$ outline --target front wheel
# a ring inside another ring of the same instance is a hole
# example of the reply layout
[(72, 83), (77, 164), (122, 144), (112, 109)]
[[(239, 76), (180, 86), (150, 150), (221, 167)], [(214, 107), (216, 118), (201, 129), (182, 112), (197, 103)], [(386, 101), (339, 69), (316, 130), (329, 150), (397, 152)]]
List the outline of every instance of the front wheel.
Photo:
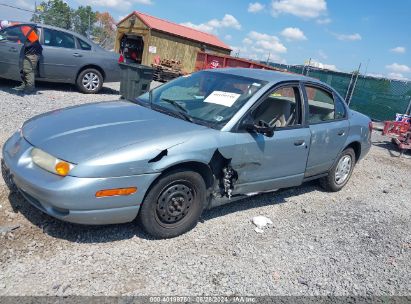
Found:
[(87, 94), (93, 94), (97, 93), (101, 90), (103, 83), (104, 80), (102, 75), (101, 74), (98, 70), (92, 68), (88, 68), (81, 72), (80, 73), (77, 78), (76, 83), (77, 86), (80, 91)]
[(204, 208), (206, 199), (206, 188), (205, 183), (200, 174), (192, 171), (183, 171), (177, 170), (166, 174), (157, 181), (151, 189), (144, 200), (138, 216), (138, 221), (144, 230), (149, 234), (157, 238), (171, 238), (182, 234), (190, 230), (195, 227)]
[(321, 179), (320, 178), (320, 183), (323, 188), (328, 191), (336, 192), (342, 189), (348, 182), (352, 174), (356, 162), (355, 151), (351, 148), (346, 148), (340, 155), (338, 159), (332, 168), (327, 176)]

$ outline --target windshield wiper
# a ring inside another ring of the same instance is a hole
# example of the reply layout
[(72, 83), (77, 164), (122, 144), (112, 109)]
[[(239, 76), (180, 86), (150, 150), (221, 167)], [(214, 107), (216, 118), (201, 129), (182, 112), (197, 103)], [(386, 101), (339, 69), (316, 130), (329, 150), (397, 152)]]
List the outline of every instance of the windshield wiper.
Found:
[(187, 111), (184, 107), (177, 103), (177, 101), (175, 100), (165, 98), (161, 98), (161, 100), (171, 104), (176, 107), (183, 111), (185, 113), (187, 113)]
[(166, 102), (172, 105), (176, 108), (180, 109), (182, 111), (178, 111), (175, 113), (178, 113), (180, 117), (181, 117), (190, 122), (193, 122), (192, 116), (191, 118), (187, 113), (187, 111), (184, 107), (177, 103), (177, 101), (170, 99), (165, 98), (161, 98), (161, 100)]

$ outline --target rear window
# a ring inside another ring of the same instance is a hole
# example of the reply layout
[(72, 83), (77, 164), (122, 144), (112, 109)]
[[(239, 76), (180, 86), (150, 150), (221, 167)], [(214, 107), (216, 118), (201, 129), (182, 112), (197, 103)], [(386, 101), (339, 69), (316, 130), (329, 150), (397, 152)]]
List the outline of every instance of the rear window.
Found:
[(329, 121), (335, 119), (335, 107), (334, 102), (333, 95), (326, 91), (322, 89), (315, 87), (306, 86), (306, 91), (308, 99), (309, 109), (309, 124)]

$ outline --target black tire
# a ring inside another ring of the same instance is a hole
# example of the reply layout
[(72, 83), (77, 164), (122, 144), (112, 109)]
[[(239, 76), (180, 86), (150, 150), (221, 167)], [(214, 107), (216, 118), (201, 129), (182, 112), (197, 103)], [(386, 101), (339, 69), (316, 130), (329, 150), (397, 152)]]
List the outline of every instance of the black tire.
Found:
[[(327, 176), (320, 179), (320, 185), (327, 191), (332, 192), (336, 192), (341, 190), (348, 182), (351, 176), (356, 162), (356, 158), (354, 150), (351, 148), (346, 148), (340, 155), (336, 161), (334, 165)], [(343, 174), (344, 179), (342, 178), (337, 178), (342, 175), (335, 175), (338, 170), (340, 162), (347, 159), (350, 159), (351, 164), (347, 173), (347, 175)]]
[[(87, 68), (79, 73), (79, 74), (76, 81), (76, 85), (80, 92), (87, 94), (94, 94), (98, 93), (101, 89), (103, 85), (104, 79), (102, 75), (98, 70), (91, 68)], [(91, 82), (87, 83), (87, 79), (91, 79)]]
[(141, 226), (147, 233), (156, 238), (170, 238), (178, 236), (194, 228), (195, 227), (204, 208), (206, 200), (206, 185), (201, 175), (191, 171), (176, 170), (168, 173), (161, 177), (152, 187), (143, 202), (138, 215), (138, 221)]

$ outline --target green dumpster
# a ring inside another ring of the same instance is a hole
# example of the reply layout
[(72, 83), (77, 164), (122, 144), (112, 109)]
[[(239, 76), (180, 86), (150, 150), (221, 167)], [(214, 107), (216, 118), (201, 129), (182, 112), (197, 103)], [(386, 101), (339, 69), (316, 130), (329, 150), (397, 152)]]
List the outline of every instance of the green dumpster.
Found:
[(133, 99), (147, 92), (150, 88), (150, 84), (153, 78), (153, 74), (154, 70), (150, 67), (142, 65), (137, 64), (133, 64), (119, 63), (121, 70), (120, 95), (126, 99)]

